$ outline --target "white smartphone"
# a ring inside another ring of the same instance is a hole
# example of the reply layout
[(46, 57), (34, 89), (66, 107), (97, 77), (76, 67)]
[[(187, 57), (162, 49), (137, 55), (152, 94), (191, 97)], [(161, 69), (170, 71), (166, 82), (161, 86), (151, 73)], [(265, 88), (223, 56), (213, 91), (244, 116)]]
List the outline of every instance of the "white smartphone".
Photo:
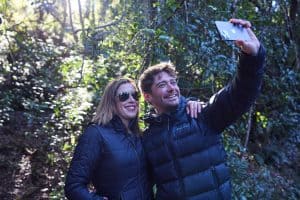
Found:
[(244, 41), (250, 40), (250, 37), (246, 29), (243, 27), (239, 25), (236, 25), (230, 22), (226, 21), (215, 21), (216, 26), (222, 40), (232, 40), (230, 41), (237, 40), (246, 40)]

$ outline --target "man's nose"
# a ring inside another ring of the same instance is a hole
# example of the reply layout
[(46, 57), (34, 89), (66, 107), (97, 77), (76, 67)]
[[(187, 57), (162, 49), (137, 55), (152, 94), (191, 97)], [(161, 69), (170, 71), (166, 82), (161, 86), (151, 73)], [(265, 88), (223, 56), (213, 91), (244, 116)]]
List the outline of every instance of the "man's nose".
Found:
[(168, 91), (173, 91), (175, 87), (174, 85), (169, 82), (168, 81), (167, 86)]

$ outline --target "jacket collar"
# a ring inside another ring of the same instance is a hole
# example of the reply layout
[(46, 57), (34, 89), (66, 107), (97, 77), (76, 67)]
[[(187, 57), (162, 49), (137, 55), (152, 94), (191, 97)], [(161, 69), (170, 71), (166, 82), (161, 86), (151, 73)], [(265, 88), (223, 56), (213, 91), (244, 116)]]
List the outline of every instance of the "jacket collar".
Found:
[[(118, 133), (127, 133), (126, 127), (125, 126), (122, 122), (122, 121), (119, 116), (115, 115), (113, 117), (108, 124), (105, 125), (105, 127), (112, 128)], [(137, 118), (130, 120), (129, 124), (129, 128), (132, 130), (134, 129), (134, 125), (137, 119), (135, 119)]]

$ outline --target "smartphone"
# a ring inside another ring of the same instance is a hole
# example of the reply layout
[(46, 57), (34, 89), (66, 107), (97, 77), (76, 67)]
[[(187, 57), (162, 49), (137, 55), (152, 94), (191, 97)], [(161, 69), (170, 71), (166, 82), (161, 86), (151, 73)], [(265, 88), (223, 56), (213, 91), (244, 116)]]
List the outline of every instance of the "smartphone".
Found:
[(231, 40), (229, 41), (238, 40), (246, 40), (244, 41), (250, 40), (250, 37), (246, 29), (240, 25), (236, 25), (230, 22), (224, 21), (215, 21), (215, 26), (216, 24), (217, 29), (222, 40)]

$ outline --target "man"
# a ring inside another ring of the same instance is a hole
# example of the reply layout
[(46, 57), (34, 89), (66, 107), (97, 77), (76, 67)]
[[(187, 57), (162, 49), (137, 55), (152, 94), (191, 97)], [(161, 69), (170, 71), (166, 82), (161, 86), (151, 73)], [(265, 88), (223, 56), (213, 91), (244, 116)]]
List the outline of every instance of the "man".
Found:
[(251, 30), (249, 21), (236, 19), (229, 20), (235, 24), (240, 24), (246, 28), (250, 36), (251, 41), (238, 41), (234, 42), (241, 48), (242, 53), (240, 57), (237, 73), (235, 77), (230, 84), (211, 97), (209, 101), (202, 109), (201, 113), (197, 119), (189, 117), (185, 112), (186, 99), (180, 95), (180, 90), (177, 84), (175, 67), (170, 63), (163, 63), (150, 67), (144, 71), (139, 80), (139, 86), (144, 96), (145, 100), (151, 104), (156, 110), (156, 114), (147, 119), (149, 127), (145, 132), (143, 142), (145, 150), (153, 175), (152, 175), (157, 188), (156, 199), (163, 200), (184, 200), (231, 199), (231, 187), (229, 170), (226, 165), (226, 154), (221, 139), (220, 133), (228, 126), (249, 109), (257, 96), (261, 87), (265, 54), (265, 50)]

